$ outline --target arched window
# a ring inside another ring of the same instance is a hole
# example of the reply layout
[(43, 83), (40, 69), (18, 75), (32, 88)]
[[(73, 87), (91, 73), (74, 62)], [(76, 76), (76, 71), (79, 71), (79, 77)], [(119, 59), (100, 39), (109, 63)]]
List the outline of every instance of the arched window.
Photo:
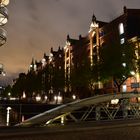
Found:
[(120, 23), (119, 26), (119, 31), (120, 35), (124, 33), (124, 27), (123, 23)]

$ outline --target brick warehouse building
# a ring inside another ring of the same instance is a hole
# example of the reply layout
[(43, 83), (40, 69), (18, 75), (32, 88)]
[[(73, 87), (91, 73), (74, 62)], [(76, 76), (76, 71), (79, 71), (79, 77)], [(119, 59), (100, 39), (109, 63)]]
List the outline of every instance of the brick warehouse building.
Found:
[[(71, 82), (72, 72), (79, 70), (77, 74), (80, 78), (80, 72), (84, 72), (86, 69), (82, 66), (93, 67), (100, 59), (100, 48), (110, 45), (110, 42), (121, 45), (125, 44), (126, 42), (133, 43), (135, 48), (135, 55), (137, 59), (133, 62), (136, 66), (135, 71), (129, 71), (133, 76), (124, 81), (120, 88), (122, 92), (131, 92), (135, 90), (140, 91), (140, 83), (139, 66), (137, 62), (140, 58), (140, 27), (139, 29), (140, 21), (140, 9), (127, 9), (125, 6), (123, 14), (108, 23), (96, 20), (96, 18), (93, 14), (92, 20), (88, 34), (85, 36), (79, 35), (79, 39), (74, 39), (67, 35), (66, 43), (64, 48), (60, 49), (60, 46), (56, 52), (51, 48), (49, 55), (44, 54), (42, 61), (38, 62), (34, 62), (32, 61), (31, 65), (30, 70), (36, 71), (36, 73), (42, 72), (42, 81), (41, 79), (42, 87), (42, 92), (47, 93), (48, 98), (51, 94), (50, 100), (54, 100), (52, 96), (58, 96), (60, 92), (66, 93), (75, 94)], [(113, 80), (111, 80), (106, 83), (103, 83), (99, 81), (93, 83), (93, 89), (102, 89), (107, 93), (116, 91)], [(82, 97), (92, 96), (89, 94), (86, 96), (81, 96), (82, 92), (85, 94), (89, 92), (82, 88), (80, 93), (76, 95)], [(122, 67), (126, 67), (127, 63), (126, 65), (125, 60), (122, 64)], [(60, 81), (59, 84), (54, 81)], [(59, 73), (59, 78), (56, 77)], [(98, 80), (98, 75), (97, 78)], [(81, 80), (82, 82), (82, 77)]]
[[(82, 60), (83, 52), (86, 54), (91, 66), (95, 64), (100, 58), (99, 57), (99, 49), (105, 45), (109, 45), (111, 41), (112, 41), (117, 44), (123, 45), (127, 41), (131, 43), (132, 41), (135, 45), (135, 54), (137, 58), (137, 60), (139, 59), (140, 51), (140, 27), (139, 29), (140, 21), (140, 10), (138, 9), (128, 9), (124, 6), (124, 12), (123, 14), (112, 21), (108, 23), (97, 21), (95, 16), (93, 14), (92, 21), (89, 32), (87, 36), (83, 37), (80, 35), (78, 40), (72, 39), (68, 36), (67, 39), (66, 44), (64, 48), (65, 54), (65, 73), (66, 79), (69, 79), (72, 67), (74, 66), (75, 68), (79, 65), (82, 65)], [(125, 81), (121, 87), (121, 91), (126, 92), (130, 92), (136, 89), (136, 87), (138, 91), (140, 90), (139, 81), (140, 83), (139, 70), (139, 66), (137, 66), (135, 72), (131, 72), (133, 73), (133, 77), (129, 78)], [(114, 86), (113, 81), (108, 82), (110, 83), (104, 85), (100, 82), (98, 82), (98, 88), (100, 89), (104, 88), (108, 88), (107, 92), (113, 92)], [(122, 65), (124, 68), (126, 65), (125, 61)], [(133, 62), (136, 63), (138, 62)]]
[(61, 97), (64, 90), (64, 80), (65, 82), (64, 73), (64, 49), (59, 47), (57, 51), (54, 51), (53, 48), (51, 48), (49, 56), (48, 56), (44, 53), (43, 59), (40, 61), (39, 62), (33, 59), (32, 59), (29, 70), (27, 75), (30, 74), (32, 74), (32, 77), (35, 76), (37, 80), (38, 81), (31, 81), (35, 83), (38, 82), (37, 87), (38, 85), (38, 87), (37, 91), (33, 93), (32, 97), (38, 96), (42, 96), (42, 98), (46, 98), (45, 101), (47, 100), (50, 102), (54, 103), (54, 97), (59, 97), (61, 92)]

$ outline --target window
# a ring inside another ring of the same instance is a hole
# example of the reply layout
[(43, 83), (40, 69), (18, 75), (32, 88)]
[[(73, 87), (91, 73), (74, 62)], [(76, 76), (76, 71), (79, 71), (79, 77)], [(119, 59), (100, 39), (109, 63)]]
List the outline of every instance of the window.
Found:
[(119, 31), (120, 35), (124, 33), (124, 27), (123, 23), (120, 23), (119, 26)]
[(126, 67), (126, 63), (122, 63), (122, 66), (125, 67)]
[(124, 44), (125, 43), (125, 39), (123, 38), (120, 39), (120, 44)]
[(59, 54), (59, 58), (63, 57), (61, 56), (63, 55)]
[(127, 87), (125, 83), (122, 87), (122, 92), (126, 92), (127, 91)]
[(45, 66), (46, 61), (43, 57), (42, 61), (42, 65)]
[(99, 33), (100, 38), (101, 37), (104, 36), (104, 31), (102, 29)]

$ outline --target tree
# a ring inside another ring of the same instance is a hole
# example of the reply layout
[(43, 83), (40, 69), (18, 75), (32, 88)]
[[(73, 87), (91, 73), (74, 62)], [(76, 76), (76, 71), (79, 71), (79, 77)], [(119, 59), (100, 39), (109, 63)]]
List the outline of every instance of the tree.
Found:
[(65, 82), (64, 71), (65, 70), (59, 69), (54, 69), (54, 71), (52, 79), (52, 84), (53, 88), (57, 90), (58, 88), (58, 90), (63, 89), (64, 89)]
[(51, 73), (50, 66), (48, 65), (46, 65), (42, 71), (42, 79), (43, 77), (42, 82), (42, 90), (46, 93), (48, 93), (51, 88), (51, 78), (50, 77)]
[(115, 88), (116, 86), (118, 90), (118, 92), (120, 92), (120, 88), (121, 86), (128, 77), (132, 76), (130, 72), (133, 71), (135, 71), (135, 67), (134, 63), (135, 57), (135, 50), (134, 46), (126, 42), (126, 43), (122, 45), (111, 43), (108, 45), (104, 45), (102, 48), (101, 46), (99, 55), (100, 59), (99, 66), (100, 79), (102, 82), (111, 80), (113, 78)]
[(8, 93), (12, 93), (12, 88), (9, 84), (2, 93), (3, 98), (4, 97), (7, 97), (8, 95)]
[(24, 89), (25, 91), (26, 85), (26, 74), (24, 73), (20, 73), (18, 78), (17, 78), (15, 83), (12, 88), (12, 91), (13, 95), (20, 97), (22, 96)]
[(24, 90), (26, 93), (28, 97), (32, 97), (34, 91), (36, 93), (40, 88), (40, 82), (41, 84), (40, 78), (41, 80), (40, 76), (40, 72), (39, 74), (37, 74), (34, 72), (28, 72), (26, 76), (26, 85)]
[[(90, 62), (85, 51), (83, 51), (82, 54), (78, 60), (74, 60), (75, 63), (74, 64), (71, 68), (70, 80), (70, 84), (74, 93), (75, 91), (77, 95), (78, 94), (80, 98), (84, 98), (90, 96), (91, 93), (90, 90), (92, 86), (92, 74)], [(76, 59), (76, 58), (77, 57), (73, 58)]]

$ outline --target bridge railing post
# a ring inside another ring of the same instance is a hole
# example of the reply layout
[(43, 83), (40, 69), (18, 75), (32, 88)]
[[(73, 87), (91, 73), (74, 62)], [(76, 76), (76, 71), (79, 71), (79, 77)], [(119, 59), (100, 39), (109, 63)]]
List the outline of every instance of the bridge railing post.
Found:
[(122, 107), (123, 117), (125, 120), (128, 116), (128, 99), (123, 99), (122, 102)]
[(96, 106), (95, 112), (96, 114), (96, 121), (99, 121), (101, 117), (101, 107), (100, 106)]
[(61, 119), (61, 124), (64, 125), (65, 121), (65, 117), (67, 116), (62, 116)]

